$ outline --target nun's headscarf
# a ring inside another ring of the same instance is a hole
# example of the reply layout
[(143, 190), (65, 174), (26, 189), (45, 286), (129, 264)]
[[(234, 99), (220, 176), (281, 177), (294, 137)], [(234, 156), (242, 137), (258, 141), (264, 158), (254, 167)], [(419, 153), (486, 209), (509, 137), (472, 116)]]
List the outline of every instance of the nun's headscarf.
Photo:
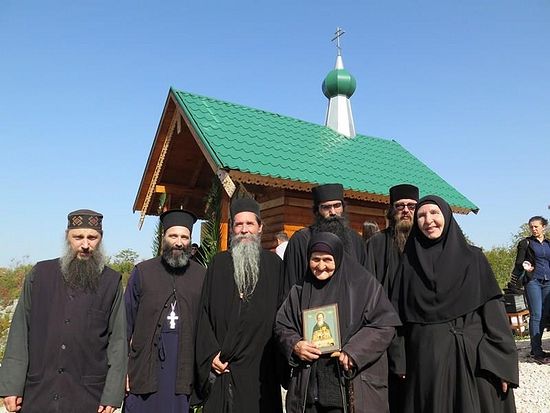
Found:
[[(413, 227), (404, 249), (404, 257), (399, 278), (399, 300), (403, 321), (422, 323), (437, 323), (451, 320), (475, 310), (494, 297), (501, 295), (501, 291), (486, 259), (478, 248), (469, 245), (453, 215), (449, 204), (438, 196), (429, 195), (420, 199), (415, 211)], [(427, 238), (418, 227), (418, 210), (425, 204), (436, 204), (440, 209), (445, 219), (444, 228), (440, 237), (434, 240)]]

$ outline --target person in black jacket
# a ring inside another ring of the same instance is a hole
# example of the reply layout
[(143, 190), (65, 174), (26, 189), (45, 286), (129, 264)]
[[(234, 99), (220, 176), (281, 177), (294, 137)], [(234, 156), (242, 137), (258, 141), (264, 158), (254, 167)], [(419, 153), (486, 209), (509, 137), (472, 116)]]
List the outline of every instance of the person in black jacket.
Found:
[(521, 240), (518, 244), (515, 264), (512, 274), (517, 277), (522, 277), (522, 281), (525, 287), (530, 312), (529, 329), (531, 349), (531, 354), (538, 363), (550, 364), (550, 354), (542, 349), (542, 335), (544, 328), (544, 321), (550, 309), (550, 240), (544, 237), (548, 221), (541, 216), (533, 216), (528, 223), (532, 235)]

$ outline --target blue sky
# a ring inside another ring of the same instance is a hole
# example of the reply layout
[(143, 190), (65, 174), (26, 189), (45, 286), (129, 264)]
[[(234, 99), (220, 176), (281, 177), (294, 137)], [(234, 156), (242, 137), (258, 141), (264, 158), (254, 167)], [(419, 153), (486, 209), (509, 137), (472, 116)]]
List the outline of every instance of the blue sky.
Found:
[(141, 232), (138, 228), (139, 215), (131, 213), (135, 196), (170, 86), (192, 92), (323, 124), (327, 101), (321, 91), (321, 82), (334, 65), (336, 50), (330, 40), (337, 26), (347, 31), (341, 41), (345, 66), (357, 79), (357, 89), (351, 100), (357, 132), (396, 140), (480, 207), (480, 213), (458, 218), (465, 232), (475, 243), (486, 248), (510, 243), (511, 235), (533, 214), (549, 215), (550, 195), (548, 177), (550, 143), (550, 3), (546, 1), (331, 1), (237, 1), (220, 3), (208, 1), (56, 1), (50, 2), (3, 0), (0, 5), (0, 144), (1, 232), (0, 267), (59, 256), (68, 211), (80, 208), (93, 208), (104, 213), (105, 245), (110, 256), (128, 247), (149, 258), (155, 218), (148, 218)]

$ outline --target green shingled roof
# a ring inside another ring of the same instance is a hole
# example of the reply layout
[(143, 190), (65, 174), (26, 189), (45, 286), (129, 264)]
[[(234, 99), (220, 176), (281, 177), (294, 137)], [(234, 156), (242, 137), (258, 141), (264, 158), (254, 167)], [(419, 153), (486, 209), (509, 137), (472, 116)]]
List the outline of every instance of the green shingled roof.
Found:
[(478, 210), (477, 206), (450, 185), (395, 141), (361, 135), (356, 135), (352, 140), (326, 127), (273, 113), (172, 89), (171, 92), (192, 123), (207, 149), (219, 167), (258, 175), (316, 184), (339, 182), (346, 189), (380, 195), (388, 195), (388, 188), (396, 184), (406, 182), (416, 184), (421, 190), (421, 194), (438, 194), (454, 206), (474, 211)]

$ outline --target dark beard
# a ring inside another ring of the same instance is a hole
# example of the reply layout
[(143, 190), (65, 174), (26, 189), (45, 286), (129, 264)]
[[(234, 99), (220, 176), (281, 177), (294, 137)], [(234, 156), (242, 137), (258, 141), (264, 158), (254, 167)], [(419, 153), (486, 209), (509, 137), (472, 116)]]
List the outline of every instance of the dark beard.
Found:
[[(241, 299), (246, 300), (252, 296), (259, 278), (259, 274), (261, 247), (261, 236), (252, 234), (244, 235), (231, 235), (230, 250), (233, 259), (234, 273), (234, 279), (238, 289)], [(242, 241), (246, 239), (246, 243)]]
[(170, 269), (175, 270), (181, 269), (187, 266), (191, 255), (191, 244), (186, 248), (179, 248), (171, 247), (164, 239), (162, 242), (162, 260)]
[(79, 259), (76, 252), (73, 251), (67, 242), (65, 253), (60, 259), (61, 270), (65, 283), (72, 289), (85, 292), (96, 292), (98, 287), (105, 264), (105, 257), (100, 244), (87, 259)]
[(394, 240), (400, 252), (403, 253), (406, 242), (412, 227), (412, 221), (396, 221), (392, 229), (393, 235)]
[(344, 251), (350, 252), (351, 240), (349, 224), (349, 220), (344, 216), (337, 216), (326, 218), (322, 217), (321, 215), (317, 215), (314, 223), (310, 227), (312, 233), (314, 234), (320, 232), (329, 232), (334, 234), (338, 236), (342, 242), (344, 247)]

